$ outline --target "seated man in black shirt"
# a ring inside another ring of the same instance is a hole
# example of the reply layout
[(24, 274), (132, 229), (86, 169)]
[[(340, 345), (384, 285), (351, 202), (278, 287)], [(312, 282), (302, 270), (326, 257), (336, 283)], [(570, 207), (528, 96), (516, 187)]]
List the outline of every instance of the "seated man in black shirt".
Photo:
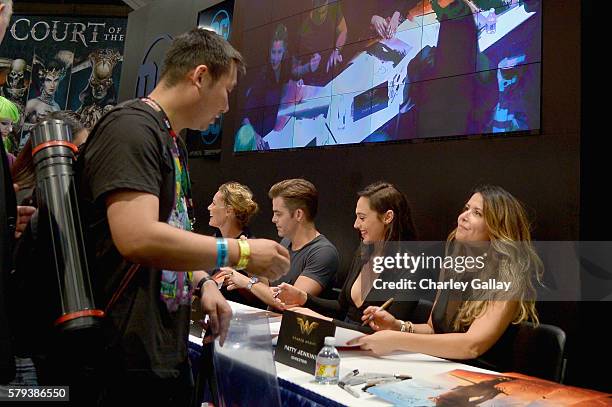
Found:
[[(202, 270), (223, 266), (248, 267), (252, 273), (274, 279), (286, 273), (290, 264), (287, 250), (274, 241), (258, 239), (243, 241), (199, 235), (192, 232), (191, 191), (183, 140), (176, 136), (184, 129), (205, 130), (219, 115), (228, 111), (228, 97), (244, 67), (241, 55), (219, 35), (203, 29), (194, 29), (187, 33), (176, 37), (166, 55), (160, 81), (148, 98), (123, 103), (101, 118), (95, 126), (77, 163), (76, 173), (88, 251), (92, 260), (90, 270), (96, 289), (96, 300), (103, 305), (115, 299), (104, 320), (104, 353), (102, 363), (93, 370), (102, 387), (97, 402), (103, 405), (131, 404), (138, 405), (189, 405), (193, 380), (188, 361), (187, 344), (192, 293), (200, 291), (202, 310), (210, 316), (209, 328), (222, 344), (231, 318), (231, 309), (211, 279)], [(80, 405), (94, 405), (98, 390), (83, 395), (88, 398)], [(129, 277), (135, 263), (141, 266)]]
[[(317, 230), (314, 221), (316, 215), (318, 203), (318, 193), (314, 185), (305, 179), (290, 179), (279, 182), (270, 188), (269, 196), (272, 200), (274, 214), (272, 220), (276, 225), (279, 236), (284, 239), (280, 243), (290, 251), (290, 271), (284, 276), (276, 280), (272, 279), (270, 285), (276, 286), (282, 283), (292, 284), (299, 289), (314, 296), (319, 296), (326, 290), (332, 288), (339, 263), (339, 255), (334, 245), (322, 234)], [(276, 307), (279, 305), (266, 281), (261, 281), (256, 278), (250, 279), (227, 268), (224, 272), (229, 281), (228, 289), (239, 288), (247, 288), (266, 304)]]

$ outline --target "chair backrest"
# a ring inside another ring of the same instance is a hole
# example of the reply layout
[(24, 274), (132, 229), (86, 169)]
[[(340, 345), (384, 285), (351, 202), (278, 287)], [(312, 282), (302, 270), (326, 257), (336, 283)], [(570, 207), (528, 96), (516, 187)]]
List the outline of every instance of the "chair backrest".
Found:
[(563, 380), (565, 365), (565, 354), (566, 334), (562, 329), (554, 325), (542, 324), (536, 326), (532, 323), (528, 322), (522, 322), (519, 326), (513, 343), (512, 370), (521, 373), (559, 382)]
[(556, 326), (544, 324), (535, 325), (529, 322), (523, 322), (517, 325), (510, 325), (506, 331), (493, 347), (483, 355), (466, 363), (476, 366), (501, 372), (515, 372), (561, 383), (563, 379), (565, 367), (565, 351), (566, 336), (563, 330)]
[(419, 301), (413, 313), (413, 316), (411, 322), (419, 324), (426, 323), (429, 319), (433, 305), (431, 301), (423, 299), (419, 299)]

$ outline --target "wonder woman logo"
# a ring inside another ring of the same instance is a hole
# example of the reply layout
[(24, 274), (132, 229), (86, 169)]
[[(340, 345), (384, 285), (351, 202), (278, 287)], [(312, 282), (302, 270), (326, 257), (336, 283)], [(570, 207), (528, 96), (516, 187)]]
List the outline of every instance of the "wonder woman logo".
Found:
[(318, 327), (319, 323), (315, 321), (309, 323), (306, 319), (299, 317), (297, 317), (297, 321), (300, 328), (301, 333), (303, 334), (310, 335), (312, 331)]

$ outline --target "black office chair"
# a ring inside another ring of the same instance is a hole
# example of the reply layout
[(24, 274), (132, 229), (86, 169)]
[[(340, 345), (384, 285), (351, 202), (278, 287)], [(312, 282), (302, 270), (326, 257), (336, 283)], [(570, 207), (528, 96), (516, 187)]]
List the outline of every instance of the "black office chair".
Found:
[(545, 324), (535, 325), (529, 322), (523, 322), (518, 325), (511, 325), (504, 334), (490, 350), (480, 357), (474, 360), (474, 365), (485, 368), (502, 372), (515, 372), (557, 382), (562, 383), (564, 378), (566, 361), (565, 354), (566, 334), (562, 329), (556, 326)]
[(519, 326), (514, 342), (513, 351), (513, 370), (522, 373), (554, 381), (561, 383), (564, 378), (566, 360), (565, 355), (566, 334), (562, 329), (554, 325), (542, 324), (536, 326), (529, 322), (522, 322)]

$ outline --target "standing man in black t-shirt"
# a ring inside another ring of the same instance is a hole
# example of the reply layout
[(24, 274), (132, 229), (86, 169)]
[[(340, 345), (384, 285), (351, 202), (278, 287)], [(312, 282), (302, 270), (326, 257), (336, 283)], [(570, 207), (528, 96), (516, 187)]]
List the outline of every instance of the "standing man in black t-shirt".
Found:
[[(183, 129), (205, 130), (220, 115), (228, 111), (228, 96), (236, 85), (238, 72), (244, 72), (242, 56), (220, 36), (207, 30), (195, 29), (176, 38), (167, 52), (160, 81), (148, 98), (124, 102), (99, 120), (78, 160), (76, 172), (88, 250), (92, 259), (91, 273), (96, 289), (96, 301), (103, 306), (113, 303), (104, 321), (106, 352), (99, 373), (103, 388), (98, 405), (124, 405), (187, 406), (191, 395), (192, 381), (187, 352), (191, 294), (200, 290), (202, 308), (210, 317), (210, 329), (223, 343), (231, 315), (231, 309), (211, 279), (202, 270), (223, 266), (248, 267), (250, 273), (274, 279), (288, 272), (289, 258), (287, 250), (275, 242), (261, 239), (243, 240), (208, 237), (191, 232), (191, 190), (183, 140), (175, 136)], [(133, 264), (141, 267), (128, 279)]]

